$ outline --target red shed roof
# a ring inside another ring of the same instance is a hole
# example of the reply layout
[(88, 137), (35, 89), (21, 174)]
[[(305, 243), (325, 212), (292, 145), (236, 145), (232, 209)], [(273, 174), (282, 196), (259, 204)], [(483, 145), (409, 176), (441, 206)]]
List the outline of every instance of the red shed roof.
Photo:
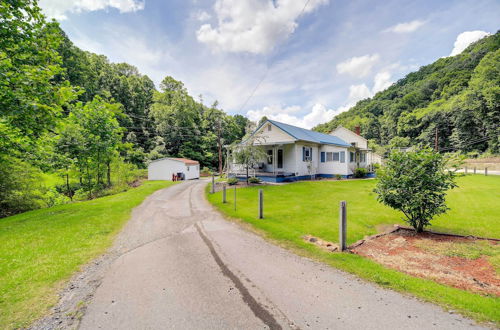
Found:
[(197, 161), (184, 158), (169, 158), (171, 159), (183, 162), (186, 164), (193, 165), (197, 165), (200, 163)]

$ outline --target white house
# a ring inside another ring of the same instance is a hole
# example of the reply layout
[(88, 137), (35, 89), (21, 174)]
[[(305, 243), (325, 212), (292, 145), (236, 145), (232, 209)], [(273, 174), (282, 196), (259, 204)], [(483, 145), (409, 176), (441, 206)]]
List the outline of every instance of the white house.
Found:
[[(338, 129), (330, 134), (325, 134), (301, 128), (272, 120), (267, 120), (252, 133), (252, 138), (242, 142), (241, 144), (250, 143), (262, 147), (267, 155), (259, 164), (250, 170), (250, 175), (259, 177), (263, 180), (277, 182), (292, 181), (317, 177), (331, 177), (338, 175), (345, 177), (351, 176), (356, 168), (361, 167), (371, 170), (373, 157), (369, 156), (371, 152), (368, 148), (366, 139), (344, 128)], [(237, 163), (233, 160), (229, 160), (228, 175), (240, 177), (244, 175), (246, 171), (243, 165)]]
[(148, 166), (148, 180), (172, 180), (174, 174), (176, 175), (180, 174), (183, 176), (184, 180), (197, 179), (200, 177), (200, 169), (199, 162), (193, 160), (182, 158), (163, 158), (152, 161)]
[(330, 135), (336, 136), (356, 147), (360, 153), (360, 157), (364, 157), (362, 153), (366, 153), (366, 163), (370, 164), (381, 164), (382, 160), (381, 156), (373, 152), (368, 146), (368, 140), (361, 136), (360, 132), (360, 128), (358, 125), (355, 129), (357, 130), (354, 132), (341, 126), (339, 126), (331, 132)]

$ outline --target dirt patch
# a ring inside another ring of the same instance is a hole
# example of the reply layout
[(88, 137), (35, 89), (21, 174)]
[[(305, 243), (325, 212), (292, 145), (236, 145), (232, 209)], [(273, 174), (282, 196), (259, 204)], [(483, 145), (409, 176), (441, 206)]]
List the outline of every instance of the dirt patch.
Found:
[(144, 180), (145, 179), (138, 179), (128, 184), (130, 187), (135, 188), (141, 186)]
[(498, 240), (481, 239), (473, 237), (464, 237), (427, 232), (416, 234), (414, 231), (399, 227), (395, 230), (388, 233), (367, 238), (349, 248), (352, 252), (372, 259), (386, 266), (417, 277), (431, 279), (437, 282), (458, 288), (479, 293), (500, 296), (500, 277), (494, 264), (498, 267), (497, 261), (500, 254), (500, 246)]
[(320, 239), (322, 238), (315, 237), (311, 235), (306, 235), (302, 237), (303, 240), (309, 243), (311, 243), (320, 247), (321, 248), (330, 252), (338, 251), (339, 249), (339, 245), (335, 243), (330, 242)]

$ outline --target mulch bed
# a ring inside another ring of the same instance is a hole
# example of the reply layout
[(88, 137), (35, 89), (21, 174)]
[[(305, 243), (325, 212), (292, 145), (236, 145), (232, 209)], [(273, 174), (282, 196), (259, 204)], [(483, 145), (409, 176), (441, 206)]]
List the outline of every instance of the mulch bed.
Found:
[[(418, 277), (430, 279), (440, 283), (462, 289), (479, 293), (500, 296), (500, 278), (486, 256), (482, 256), (476, 259), (469, 259), (461, 257), (443, 255), (432, 250), (432, 246), (443, 242), (472, 243), (478, 240), (487, 241), (494, 246), (500, 243), (499, 239), (488, 239), (455, 235), (450, 235), (432, 232), (416, 233), (412, 230), (404, 227), (397, 226), (392, 230), (386, 233), (373, 236), (354, 244), (350, 248), (351, 252), (370, 258), (387, 267)], [(422, 246), (429, 247), (423, 250)]]

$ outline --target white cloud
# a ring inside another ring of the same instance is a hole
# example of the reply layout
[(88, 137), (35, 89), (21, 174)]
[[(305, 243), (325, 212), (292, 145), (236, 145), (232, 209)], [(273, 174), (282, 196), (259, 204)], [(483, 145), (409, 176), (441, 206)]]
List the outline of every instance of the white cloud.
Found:
[(297, 20), (302, 12), (307, 13), (328, 2), (328, 0), (311, 0), (307, 2), (294, 0), (217, 0), (214, 7), (218, 21), (218, 25), (214, 27), (210, 24), (204, 24), (197, 30), (197, 40), (216, 49), (231, 52), (247, 52), (261, 54), (268, 52), (278, 43), (286, 39), (298, 26)]
[(344, 74), (345, 73), (358, 78), (367, 76), (371, 71), (372, 67), (379, 61), (380, 57), (377, 53), (372, 55), (366, 55), (357, 57), (353, 57), (347, 60), (340, 63), (336, 66), (338, 73)]
[(317, 103), (312, 107), (311, 111), (301, 118), (297, 113), (302, 109), (298, 106), (282, 107), (278, 105), (266, 106), (259, 110), (251, 110), (247, 112), (247, 117), (253, 121), (258, 121), (264, 116), (270, 119), (301, 127), (309, 129), (317, 125), (331, 120), (335, 115), (339, 113), (339, 110), (327, 109), (323, 104)]
[(373, 95), (380, 91), (381, 91), (387, 88), (393, 84), (391, 80), (391, 75), (389, 71), (384, 71), (377, 73), (374, 79), (374, 85), (372, 89), (372, 93)]
[(414, 21), (402, 23), (397, 24), (386, 29), (384, 32), (405, 33), (410, 33), (415, 31), (421, 27), (425, 24), (425, 21), (418, 20), (414, 20)]
[(484, 31), (476, 30), (474, 31), (466, 31), (458, 35), (454, 44), (454, 47), (450, 54), (450, 56), (458, 55), (459, 54), (464, 50), (472, 43), (489, 35), (491, 34), (489, 33)]
[(63, 20), (67, 19), (67, 13), (79, 13), (87, 11), (95, 11), (110, 8), (118, 9), (120, 13), (133, 12), (144, 9), (145, 2), (140, 0), (40, 0), (40, 6), (48, 17)]
[(349, 96), (348, 98), (349, 102), (355, 102), (372, 96), (372, 93), (366, 84), (361, 84), (357, 85), (351, 85), (349, 89)]
[(391, 80), (391, 75), (389, 71), (381, 71), (375, 75), (372, 89), (369, 88), (365, 83), (356, 85), (351, 85), (349, 89), (349, 94), (347, 104), (337, 110), (340, 112), (346, 111), (356, 104), (359, 101), (374, 96), (378, 92), (383, 90), (387, 88), (393, 84)]
[(208, 13), (205, 11), (200, 11), (196, 13), (195, 16), (196, 19), (201, 22), (209, 20), (212, 16)]

